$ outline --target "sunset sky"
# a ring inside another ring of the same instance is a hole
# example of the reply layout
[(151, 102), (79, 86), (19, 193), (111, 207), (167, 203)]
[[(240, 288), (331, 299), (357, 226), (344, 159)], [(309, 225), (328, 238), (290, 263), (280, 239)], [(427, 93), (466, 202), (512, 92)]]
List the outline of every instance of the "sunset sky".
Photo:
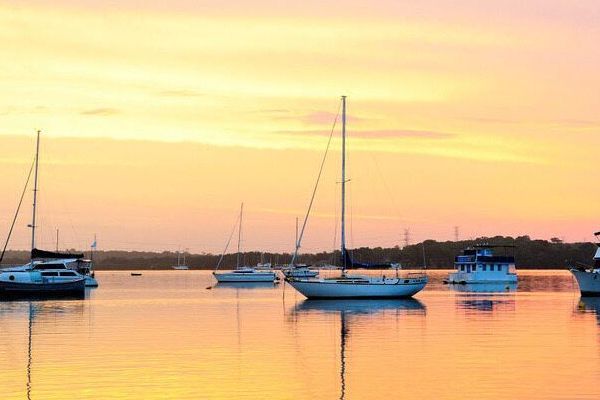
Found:
[[(170, 1), (23, 0), (0, 2), (0, 169), (3, 194), (0, 198), (0, 238), (7, 233), (34, 153), (36, 129), (42, 129), (40, 184), (40, 246), (53, 248), (56, 228), (60, 229), (60, 247), (87, 248), (96, 232), (100, 249), (176, 250), (180, 246), (194, 252), (221, 252), (243, 200), (245, 204), (244, 249), (292, 251), (296, 217), (303, 217), (342, 93), (348, 96), (350, 246), (392, 246), (402, 243), (404, 229), (410, 229), (411, 241), (454, 239), (454, 226), (458, 226), (461, 239), (495, 234), (561, 237), (568, 241), (591, 240), (591, 232), (599, 229), (597, 172), (600, 143), (600, 6), (596, 0), (494, 0), (345, 1)], [(332, 250), (339, 211), (339, 135), (330, 154), (312, 218), (307, 228), (303, 251)], [(28, 249), (31, 197), (28, 193), (10, 248)]]

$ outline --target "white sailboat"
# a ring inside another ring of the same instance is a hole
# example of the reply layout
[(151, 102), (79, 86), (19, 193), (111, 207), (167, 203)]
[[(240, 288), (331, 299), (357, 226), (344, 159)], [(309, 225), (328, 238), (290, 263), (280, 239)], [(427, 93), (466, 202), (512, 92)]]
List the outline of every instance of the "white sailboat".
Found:
[[(319, 270), (311, 269), (309, 265), (303, 264), (299, 264), (295, 263), (282, 269), (282, 273), (283, 273), (285, 277), (293, 277), (314, 278), (318, 276)], [(298, 240), (298, 218), (296, 218), (296, 225), (295, 246), (297, 246)]]
[(180, 249), (178, 249), (177, 254), (177, 265), (171, 267), (175, 270), (187, 270), (191, 269), (186, 264), (186, 253), (184, 250), (183, 257), (183, 262), (181, 262), (181, 253)]
[(32, 230), (31, 241), (31, 262), (22, 266), (0, 270), (0, 298), (71, 296), (82, 296), (85, 292), (85, 276), (69, 268), (69, 263), (78, 259), (74, 258), (65, 258), (58, 260), (54, 257), (50, 260), (40, 260), (39, 253), (59, 254), (37, 250), (35, 243), (36, 216), (37, 206), (39, 150), (40, 134), (38, 130), (36, 145), (36, 154), (34, 163), (35, 169), (33, 197), (32, 222), (29, 226)]
[[(346, 248), (345, 235), (345, 205), (346, 163), (346, 96), (342, 96), (342, 149), (341, 182), (341, 251), (342, 272), (340, 277), (333, 278), (315, 278), (287, 277), (286, 281), (295, 289), (309, 299), (371, 298), (396, 298), (411, 297), (423, 289), (428, 281), (428, 277), (422, 273), (410, 273), (401, 277), (396, 267), (394, 277), (381, 277), (358, 275), (349, 275), (346, 270), (358, 265), (352, 261)], [(297, 254), (310, 210), (309, 206), (300, 237), (297, 243), (291, 265), (293, 265)]]
[(242, 230), (243, 208), (243, 203), (242, 203), (239, 216), (238, 238), (237, 257), (236, 269), (229, 271), (218, 272), (218, 270), (230, 243), (231, 235), (228, 241), (224, 251), (221, 256), (213, 275), (218, 282), (273, 282), (278, 280), (275, 272), (271, 270), (257, 269), (247, 266), (241, 265), (241, 246)]

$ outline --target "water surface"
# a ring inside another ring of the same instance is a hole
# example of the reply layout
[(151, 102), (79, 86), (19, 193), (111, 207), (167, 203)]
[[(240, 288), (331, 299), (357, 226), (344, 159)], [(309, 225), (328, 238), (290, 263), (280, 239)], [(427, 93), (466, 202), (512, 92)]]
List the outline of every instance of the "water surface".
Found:
[(517, 289), (500, 287), (489, 293), (454, 290), (440, 283), (447, 272), (430, 271), (431, 283), (412, 300), (359, 301), (307, 301), (287, 285), (256, 284), (216, 285), (208, 271), (144, 271), (142, 276), (134, 277), (128, 272), (97, 272), (100, 288), (91, 290), (85, 300), (0, 303), (0, 392), (3, 399), (348, 399), (600, 399), (600, 300), (580, 300), (576, 284), (567, 271), (519, 271), (520, 281)]

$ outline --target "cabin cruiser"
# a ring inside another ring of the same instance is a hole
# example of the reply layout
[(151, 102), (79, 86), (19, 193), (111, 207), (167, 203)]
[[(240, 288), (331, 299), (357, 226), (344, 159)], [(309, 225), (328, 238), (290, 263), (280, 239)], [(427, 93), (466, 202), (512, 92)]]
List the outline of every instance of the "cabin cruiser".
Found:
[(23, 266), (0, 270), (0, 298), (5, 298), (29, 296), (57, 296), (84, 295), (86, 277), (67, 267), (64, 261), (43, 262), (41, 261), (33, 261)]
[(37, 249), (32, 249), (31, 256), (32, 260), (37, 261), (43, 264), (53, 265), (57, 266), (64, 265), (64, 267), (75, 271), (79, 274), (85, 276), (85, 287), (97, 287), (98, 285), (93, 268), (93, 262), (88, 259), (84, 259), (84, 255), (80, 253), (61, 253), (48, 251)]
[(318, 276), (319, 272), (316, 270), (309, 268), (309, 266), (305, 264), (298, 264), (294, 265), (291, 265), (283, 269), (282, 271), (285, 277), (295, 277), (310, 278), (314, 278)]
[[(595, 254), (593, 258), (594, 264), (590, 266), (578, 263), (577, 266), (571, 267), (570, 271), (574, 276), (577, 281), (582, 296), (600, 296), (600, 243), (596, 243), (597, 247)], [(594, 233), (597, 239), (600, 237), (600, 231)]]
[(464, 250), (462, 254), (455, 257), (455, 272), (450, 273), (447, 279), (443, 283), (452, 284), (470, 284), (493, 283), (517, 283), (517, 275), (515, 269), (515, 260), (514, 256), (504, 255), (501, 256), (494, 254), (494, 248), (511, 248), (515, 246), (495, 246), (482, 244)]
[(275, 271), (262, 271), (249, 267), (243, 266), (231, 271), (217, 272), (213, 272), (213, 275), (218, 282), (273, 282), (278, 280)]

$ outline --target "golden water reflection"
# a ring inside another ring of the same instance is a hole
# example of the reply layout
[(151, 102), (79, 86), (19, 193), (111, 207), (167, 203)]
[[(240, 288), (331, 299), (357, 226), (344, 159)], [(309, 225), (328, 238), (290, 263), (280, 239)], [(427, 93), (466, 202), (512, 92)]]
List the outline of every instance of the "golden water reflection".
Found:
[(0, 303), (0, 391), (3, 399), (199, 399), (389, 399), (394, 398), (479, 399), (585, 399), (600, 397), (599, 299), (580, 299), (569, 275), (562, 272), (521, 272), (518, 290), (483, 293), (456, 291), (440, 284), (443, 273), (431, 272), (432, 284), (413, 300), (308, 301), (285, 285), (215, 285), (209, 273), (200, 271), (144, 272), (143, 277), (132, 277), (126, 272), (98, 272), (101, 287), (90, 292), (84, 300), (64, 300)]

